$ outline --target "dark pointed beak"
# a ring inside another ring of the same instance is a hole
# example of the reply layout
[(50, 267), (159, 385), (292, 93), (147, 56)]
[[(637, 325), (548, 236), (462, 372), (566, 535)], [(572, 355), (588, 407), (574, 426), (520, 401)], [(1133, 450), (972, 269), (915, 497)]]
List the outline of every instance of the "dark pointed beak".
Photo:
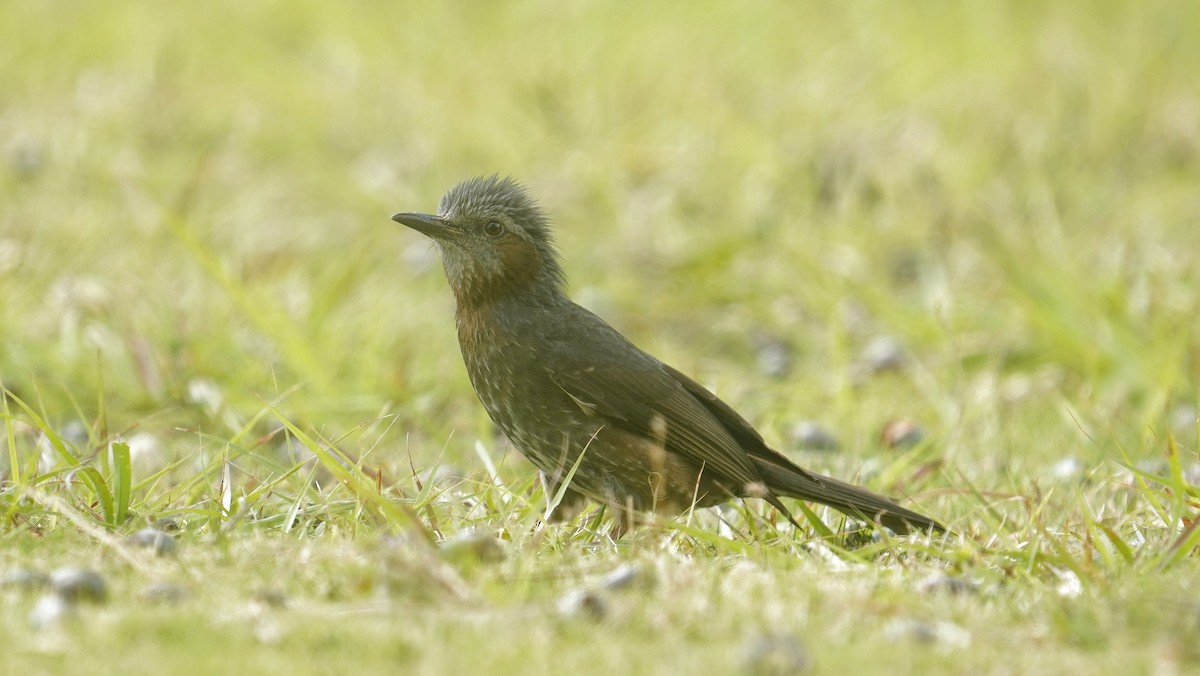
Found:
[(404, 212), (395, 214), (390, 218), (436, 240), (443, 240), (455, 237), (460, 231), (439, 217), (428, 214)]

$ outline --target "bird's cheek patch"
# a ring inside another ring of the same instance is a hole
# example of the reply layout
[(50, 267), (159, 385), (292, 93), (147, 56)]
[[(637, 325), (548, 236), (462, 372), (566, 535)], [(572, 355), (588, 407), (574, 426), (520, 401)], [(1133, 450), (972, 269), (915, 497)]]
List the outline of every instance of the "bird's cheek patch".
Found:
[(505, 275), (514, 278), (523, 278), (531, 276), (537, 271), (540, 265), (540, 260), (534, 246), (520, 237), (510, 235), (498, 243), (498, 249)]

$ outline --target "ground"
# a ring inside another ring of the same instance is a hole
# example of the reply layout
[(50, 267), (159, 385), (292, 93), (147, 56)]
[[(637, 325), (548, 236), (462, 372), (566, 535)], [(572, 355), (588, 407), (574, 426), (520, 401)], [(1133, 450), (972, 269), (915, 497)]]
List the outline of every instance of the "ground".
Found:
[[(37, 0), (0, 5), (0, 421), (0, 539), (1, 671), (63, 674), (102, 662), (132, 674), (236, 671), (460, 673), (1181, 673), (1200, 668), (1198, 389), (1200, 382), (1200, 6), (1179, 2), (1078, 4), (710, 3), (200, 3), (155, 7), (122, 0), (72, 6)], [(735, 406), (776, 447), (810, 468), (863, 483), (945, 521), (949, 535), (895, 538), (816, 507), (798, 530), (758, 499), (651, 522), (614, 540), (611, 516), (594, 508), (564, 523), (544, 521), (549, 497), (530, 466), (493, 429), (471, 391), (454, 340), (452, 299), (428, 241), (388, 220), (395, 211), (429, 211), (456, 180), (496, 172), (524, 181), (552, 216), (574, 298)]]

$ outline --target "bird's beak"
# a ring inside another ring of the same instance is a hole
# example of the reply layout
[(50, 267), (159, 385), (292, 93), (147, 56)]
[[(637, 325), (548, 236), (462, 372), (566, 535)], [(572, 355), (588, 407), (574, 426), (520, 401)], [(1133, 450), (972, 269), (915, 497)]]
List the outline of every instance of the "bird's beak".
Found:
[(396, 214), (391, 217), (392, 220), (407, 226), (436, 240), (443, 240), (450, 239), (458, 235), (460, 231), (438, 216), (428, 214), (404, 212)]

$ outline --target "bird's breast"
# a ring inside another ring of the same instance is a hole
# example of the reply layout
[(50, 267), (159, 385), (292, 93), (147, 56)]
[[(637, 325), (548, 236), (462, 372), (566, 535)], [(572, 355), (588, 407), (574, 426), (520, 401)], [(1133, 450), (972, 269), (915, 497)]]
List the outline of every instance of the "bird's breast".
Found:
[(523, 335), (480, 310), (460, 311), (458, 318), (458, 334), (465, 365), (473, 387), (491, 418), (514, 443), (524, 451), (537, 447), (562, 445), (563, 435), (573, 432), (583, 417), (572, 412), (570, 399), (550, 379), (548, 370), (539, 362), (538, 335)]

